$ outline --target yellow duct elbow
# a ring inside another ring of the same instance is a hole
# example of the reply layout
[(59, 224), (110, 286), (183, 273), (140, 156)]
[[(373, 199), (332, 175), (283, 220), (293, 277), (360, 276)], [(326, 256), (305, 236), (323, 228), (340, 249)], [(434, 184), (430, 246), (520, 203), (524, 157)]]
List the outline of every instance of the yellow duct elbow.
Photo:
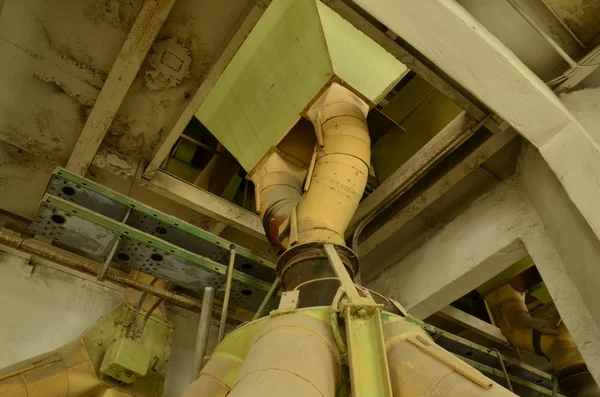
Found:
[[(303, 193), (302, 184), (308, 171), (283, 158), (276, 152), (269, 155), (265, 160), (253, 173), (252, 179), (256, 186), (257, 196), (257, 208), (261, 216), (267, 237), (272, 244), (284, 250), (292, 244), (299, 244), (311, 242), (329, 242), (344, 246), (344, 233), (361, 199), (368, 177), (370, 158), (370, 140), (366, 119), (369, 108), (367, 104), (349, 90), (338, 84), (334, 83), (315, 103), (309, 110), (308, 115), (314, 125), (318, 143), (314, 165)], [(297, 218), (292, 226), (289, 220), (296, 207)], [(290, 227), (297, 229), (290, 233)]]
[(546, 321), (532, 318), (525, 303), (525, 293), (518, 291), (510, 284), (506, 284), (485, 296), (486, 301), (497, 324), (508, 341), (516, 347), (545, 357), (550, 360), (560, 383), (561, 390), (569, 396), (600, 396), (600, 390), (593, 380), (577, 347), (570, 333), (563, 323), (555, 330), (547, 327)]
[(0, 395), (8, 397), (31, 397), (42, 396), (65, 397), (75, 397), (88, 395), (93, 392), (101, 390), (100, 381), (97, 376), (89, 355), (82, 341), (77, 340), (54, 351), (18, 363), (4, 369), (0, 373)]

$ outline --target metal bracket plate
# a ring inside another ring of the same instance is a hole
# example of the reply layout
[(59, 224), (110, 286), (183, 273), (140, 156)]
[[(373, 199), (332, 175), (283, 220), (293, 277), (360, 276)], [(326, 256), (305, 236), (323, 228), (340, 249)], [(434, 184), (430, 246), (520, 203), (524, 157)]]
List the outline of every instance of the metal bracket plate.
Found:
[[(100, 261), (104, 260), (120, 236), (113, 261), (171, 281), (177, 285), (192, 291), (201, 292), (205, 286), (214, 286), (217, 298), (223, 298), (230, 247), (230, 242), (174, 217), (162, 213), (84, 178), (73, 175), (59, 168), (52, 177), (36, 218), (31, 227), (31, 232), (51, 238), (60, 246)], [(235, 246), (236, 254), (231, 295), (231, 300), (234, 305), (253, 311), (257, 309), (276, 278), (274, 264), (242, 247)], [(269, 308), (277, 307), (277, 299), (272, 300)], [(121, 222), (129, 209), (130, 213), (125, 223)]]

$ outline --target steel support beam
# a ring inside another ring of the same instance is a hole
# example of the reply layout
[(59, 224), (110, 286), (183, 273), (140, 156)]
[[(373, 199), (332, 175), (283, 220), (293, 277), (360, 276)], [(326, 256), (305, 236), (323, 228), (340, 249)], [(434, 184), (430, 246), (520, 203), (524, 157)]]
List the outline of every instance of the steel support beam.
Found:
[(150, 181), (141, 181), (142, 185), (148, 189), (198, 212), (215, 219), (219, 222), (232, 227), (252, 236), (266, 241), (262, 224), (259, 216), (236, 205), (228, 201), (161, 171), (158, 171)]
[(448, 306), (438, 311), (437, 315), (445, 319), (472, 331), (496, 343), (503, 345), (509, 345), (509, 343), (499, 328), (452, 306)]
[(437, 163), (474, 134), (473, 127), (478, 123), (464, 112), (461, 113), (386, 180), (371, 194), (361, 202), (350, 223), (346, 230), (346, 238), (350, 237), (358, 225), (380, 207), (385, 205), (406, 191)]

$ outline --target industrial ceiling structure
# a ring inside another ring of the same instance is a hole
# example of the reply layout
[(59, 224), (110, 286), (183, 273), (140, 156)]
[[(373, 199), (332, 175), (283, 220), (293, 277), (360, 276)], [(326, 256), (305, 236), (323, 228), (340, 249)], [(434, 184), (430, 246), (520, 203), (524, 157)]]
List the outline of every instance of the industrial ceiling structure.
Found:
[[(600, 396), (600, 312), (596, 298), (600, 277), (600, 130), (600, 1), (550, 0), (61, 0), (0, 0), (0, 231), (0, 251), (26, 259), (27, 278), (49, 262), (93, 277), (93, 282), (127, 289), (117, 308), (90, 322), (76, 340), (33, 359), (17, 354), (0, 373), (0, 396), (179, 396), (256, 396), (271, 395), (326, 396), (497, 395)], [(174, 381), (177, 329), (163, 304), (201, 313), (197, 346), (188, 346), (190, 380)], [(215, 352), (206, 352), (207, 323), (220, 324)], [(25, 298), (6, 292), (6, 306)], [(0, 344), (25, 344), (7, 337)]]

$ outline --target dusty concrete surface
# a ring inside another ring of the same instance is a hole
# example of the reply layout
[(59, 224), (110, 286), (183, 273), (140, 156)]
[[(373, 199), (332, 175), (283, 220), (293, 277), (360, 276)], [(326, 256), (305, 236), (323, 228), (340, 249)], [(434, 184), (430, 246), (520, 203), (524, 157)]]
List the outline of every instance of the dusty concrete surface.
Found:
[[(600, 379), (600, 344), (597, 339), (600, 329), (595, 318), (598, 313), (597, 301), (590, 303), (582, 293), (582, 288), (586, 288), (586, 283), (580, 277), (585, 277), (590, 273), (581, 274), (576, 278), (572, 273), (584, 266), (594, 266), (599, 261), (590, 256), (594, 251), (571, 242), (570, 249), (584, 251), (579, 257), (564, 255), (565, 243), (558, 243), (546, 230), (526, 192), (519, 188), (516, 177), (497, 184), (494, 189), (477, 200), (471, 206), (434, 236), (368, 283), (368, 287), (399, 300), (413, 315), (427, 317), (474, 289), (501, 271), (527, 255), (531, 255), (565, 323), (569, 329), (596, 379)], [(597, 284), (587, 283), (588, 288), (593, 284), (597, 291)], [(547, 196), (553, 202), (552, 196)]]
[(0, 305), (2, 309), (2, 321), (0, 321), (0, 368), (28, 358), (49, 351), (72, 341), (81, 335), (85, 330), (122, 301), (122, 292), (119, 288), (107, 287), (86, 280), (42, 265), (36, 265), (31, 275), (27, 275), (24, 259), (0, 250)]
[(596, 142), (600, 142), (600, 87), (596, 88), (589, 88), (572, 92), (568, 94), (561, 95), (560, 98), (563, 103), (594, 138)]
[[(0, 51), (4, 61), (0, 66), (0, 139), (11, 143), (24, 150), (62, 164), (67, 160), (91, 109), (142, 4), (143, 0), (60, 0), (49, 2), (38, 0), (8, 0), (0, 3)], [(135, 158), (149, 158), (169, 123), (178, 116), (184, 103), (195, 91), (216, 56), (234, 29), (249, 1), (229, 0), (225, 2), (178, 0), (158, 37), (159, 43), (170, 43), (171, 50), (146, 60), (111, 127), (107, 140), (107, 144)], [(144, 82), (147, 76), (152, 76), (152, 89)], [(165, 70), (177, 70), (176, 75), (166, 75)]]
[(34, 155), (17, 147), (0, 141), (0, 209), (10, 212), (24, 218), (31, 219), (36, 215), (37, 211), (48, 181), (55, 167), (53, 162)]
[[(89, 327), (123, 300), (124, 289), (110, 284), (103, 285), (88, 277), (74, 271), (67, 273), (59, 265), (39, 264), (37, 260), (31, 274), (24, 258), (5, 251), (0, 246), (0, 312), (3, 316), (0, 325), (0, 368), (45, 352), (52, 350), (77, 338)], [(174, 337), (164, 389), (163, 397), (180, 397), (182, 390), (188, 385), (194, 351), (199, 315), (167, 304), (167, 318), (174, 323), (175, 329)], [(215, 322), (211, 328), (208, 351), (211, 352), (216, 344), (218, 328)]]

